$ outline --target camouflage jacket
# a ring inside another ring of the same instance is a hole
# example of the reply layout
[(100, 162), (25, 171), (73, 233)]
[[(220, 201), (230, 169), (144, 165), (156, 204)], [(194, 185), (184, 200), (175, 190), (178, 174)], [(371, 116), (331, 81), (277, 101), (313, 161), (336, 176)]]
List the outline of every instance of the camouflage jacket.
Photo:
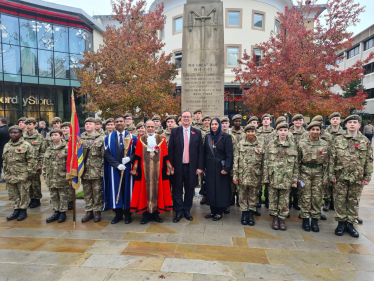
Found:
[(67, 144), (69, 142), (70, 136), (69, 134), (69, 136), (63, 135), (63, 139)]
[(200, 130), (202, 130), (204, 126), (203, 122), (200, 120), (201, 121), (197, 121), (194, 119), (193, 118), (191, 126)]
[(136, 126), (133, 124), (129, 125), (131, 126), (125, 128), (126, 131), (131, 134), (137, 137), (138, 135), (138, 131), (137, 133)]
[(333, 126), (329, 125), (326, 130), (326, 132), (328, 132), (331, 136), (333, 141), (337, 136), (346, 134), (346, 132), (340, 125), (338, 131), (333, 131), (332, 127)]
[(3, 159), (3, 164), (4, 178), (6, 182), (11, 183), (18, 183), (26, 181), (28, 177), (34, 175), (37, 170), (37, 164), (33, 148), (30, 144), (21, 137), (18, 142), (15, 143), (11, 140), (5, 144), (2, 157)]
[(301, 130), (300, 131), (296, 131), (294, 125), (292, 125), (289, 130), (289, 132), (293, 135), (295, 144), (298, 145), (299, 142), (302, 136), (305, 132), (308, 132), (303, 128), (305, 127), (301, 126)]
[(170, 138), (171, 131), (170, 131), (166, 129), (167, 130), (163, 130), (165, 131), (160, 135), (164, 136), (168, 147), (169, 138)]
[(328, 175), (329, 153), (329, 148), (327, 142), (321, 139), (317, 141), (313, 141), (309, 138), (299, 143), (298, 148), (298, 161), (299, 175), (304, 174), (310, 174), (311, 169), (318, 169), (322, 178), (324, 183), (328, 183), (329, 180)]
[(101, 127), (100, 130), (98, 132), (101, 136), (105, 136), (105, 132)]
[(205, 129), (205, 127), (204, 127), (200, 129), (202, 134), (203, 144), (205, 141), (205, 139), (206, 135), (210, 133), (210, 127), (209, 129)]
[(30, 136), (28, 131), (23, 132), (23, 137), (25, 141), (26, 141), (33, 147), (35, 160), (37, 161), (37, 165), (38, 167), (42, 167), (44, 154), (46, 149), (44, 139), (42, 135), (40, 134), (35, 130), (33, 134), (31, 135)]
[(270, 127), (270, 129), (268, 130), (264, 130), (262, 126), (261, 128), (260, 128), (256, 131), (256, 135), (262, 142), (267, 143), (270, 141), (271, 134), (274, 132), (274, 128)]
[(234, 136), (235, 136), (237, 143), (238, 143), (242, 140), (246, 138), (246, 135), (243, 128), (241, 126), (240, 129), (241, 130), (237, 131), (235, 130), (233, 126), (230, 130), (231, 134)]
[(44, 139), (44, 146), (46, 150), (47, 148), (52, 146), (53, 144), (53, 142), (50, 135), (50, 133), (49, 131), (46, 135), (46, 137)]
[(329, 175), (330, 179), (345, 180), (352, 182), (361, 183), (362, 181), (366, 181), (370, 182), (373, 171), (373, 150), (369, 140), (364, 136), (359, 134), (355, 137), (351, 137), (347, 133), (336, 137), (331, 147), (331, 152), (329, 168)]
[(297, 162), (297, 147), (288, 137), (283, 145), (281, 144), (278, 136), (269, 142), (267, 147), (265, 151), (264, 161), (263, 176), (263, 183), (270, 183), (273, 188), (280, 189), (289, 189), (297, 186), (298, 173)]
[[(274, 130), (267, 138), (263, 140), (265, 144), (265, 147), (271, 140), (278, 139), (278, 135), (276, 130)], [(293, 143), (295, 143), (295, 139), (293, 134), (289, 133), (287, 136), (287, 140)]]
[(68, 150), (68, 146), (64, 140), (62, 140), (62, 145), (55, 147), (54, 143), (52, 146), (48, 147), (44, 155), (44, 159), (43, 163), (42, 172), (44, 179), (46, 180), (46, 184), (48, 188), (64, 188), (68, 187), (68, 182), (66, 179), (66, 166)]
[[(327, 142), (329, 148), (331, 146), (332, 140), (332, 136), (323, 129), (321, 129), (320, 138), (321, 139)], [(300, 141), (307, 139), (309, 139), (309, 131), (306, 131), (301, 137)]]
[(163, 127), (161, 125), (158, 130), (157, 129), (156, 134), (162, 135), (164, 131)]
[(98, 179), (103, 177), (104, 147), (104, 143), (105, 137), (96, 132), (94, 135), (89, 135), (85, 131), (81, 136), (82, 144), (83, 148), (84, 166), (84, 171), (82, 175), (82, 179)]
[(239, 142), (236, 149), (234, 149), (233, 179), (234, 180), (239, 180), (239, 185), (253, 185), (257, 186), (259, 181), (261, 181), (263, 172), (263, 160), (265, 151), (264, 148), (264, 143), (257, 138), (255, 142), (251, 142), (246, 139)]

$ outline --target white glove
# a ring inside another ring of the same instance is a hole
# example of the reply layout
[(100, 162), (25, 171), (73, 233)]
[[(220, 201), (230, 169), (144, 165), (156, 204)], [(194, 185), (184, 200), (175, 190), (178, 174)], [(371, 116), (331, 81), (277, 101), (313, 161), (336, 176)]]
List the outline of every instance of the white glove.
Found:
[(126, 168), (126, 166), (122, 164), (121, 163), (118, 167), (118, 169), (122, 171), (123, 169), (123, 172)]
[(129, 162), (130, 162), (130, 157), (124, 157), (126, 158), (122, 158), (122, 164), (125, 165)]

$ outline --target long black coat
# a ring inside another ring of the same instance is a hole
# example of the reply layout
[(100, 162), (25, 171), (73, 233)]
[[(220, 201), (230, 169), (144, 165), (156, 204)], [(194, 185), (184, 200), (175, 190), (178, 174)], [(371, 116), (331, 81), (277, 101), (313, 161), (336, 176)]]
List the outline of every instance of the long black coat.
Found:
[(1, 164), (3, 160), (2, 159), (3, 150), (6, 143), (8, 143), (10, 139), (9, 132), (8, 133), (9, 127), (6, 125), (0, 127), (0, 162)]
[[(215, 144), (216, 148), (213, 148), (212, 140), (210, 135), (206, 135), (204, 146), (204, 156), (206, 171), (205, 179), (206, 191), (206, 204), (210, 206), (219, 207), (226, 207), (230, 206), (231, 188), (231, 178), (230, 174), (233, 164), (233, 148), (232, 139), (230, 135), (222, 131)], [(225, 165), (224, 170), (228, 173), (225, 175), (221, 174), (222, 168), (221, 160), (225, 160)]]
[[(171, 178), (172, 185), (179, 186), (183, 186), (182, 175), (182, 162), (184, 146), (183, 126), (172, 129), (169, 140), (168, 149), (169, 158), (170, 162), (174, 169), (174, 174)], [(190, 168), (190, 188), (195, 188), (198, 184), (198, 177), (196, 174), (196, 170), (199, 169), (204, 170), (204, 158), (203, 145), (201, 131), (192, 127), (190, 129), (189, 158)]]

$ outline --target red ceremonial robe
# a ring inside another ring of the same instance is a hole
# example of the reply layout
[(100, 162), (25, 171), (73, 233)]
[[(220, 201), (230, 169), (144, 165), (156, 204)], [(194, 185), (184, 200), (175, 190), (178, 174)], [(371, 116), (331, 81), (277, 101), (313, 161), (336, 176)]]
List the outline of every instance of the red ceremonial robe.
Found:
[(157, 211), (163, 213), (167, 210), (172, 210), (172, 199), (169, 179), (169, 175), (173, 173), (173, 170), (168, 157), (168, 152), (165, 137), (157, 134), (155, 136), (157, 145), (154, 149), (154, 152), (147, 151), (147, 140), (148, 136), (144, 135), (138, 139), (136, 147), (134, 165), (131, 174), (135, 176), (135, 180), (132, 197), (130, 208), (130, 210), (138, 213), (142, 213), (146, 211), (153, 213)]

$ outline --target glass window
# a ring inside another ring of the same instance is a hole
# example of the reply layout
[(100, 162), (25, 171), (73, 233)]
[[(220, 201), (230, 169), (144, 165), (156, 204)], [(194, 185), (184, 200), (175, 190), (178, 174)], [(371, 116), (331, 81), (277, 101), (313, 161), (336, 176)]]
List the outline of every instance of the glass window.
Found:
[(275, 26), (274, 30), (275, 34), (279, 34), (280, 28), (280, 22), (277, 20), (275, 20)]
[(88, 35), (87, 37), (87, 32), (83, 29), (69, 28), (69, 51), (70, 53), (79, 54), (83, 54), (84, 50), (85, 51), (86, 42)]
[(19, 110), (15, 111), (5, 111), (5, 115), (4, 117), (8, 119), (9, 128), (11, 125), (15, 125), (18, 119), (22, 117), (21, 115), (22, 111), (18, 111)]
[(182, 31), (183, 27), (183, 18), (181, 17), (177, 18), (175, 18), (174, 21), (174, 33), (176, 33)]
[(364, 50), (366, 50), (372, 48), (374, 45), (374, 38), (372, 38), (368, 40), (364, 43)]
[(183, 52), (179, 51), (174, 53), (175, 61), (178, 65), (178, 68), (181, 68), (182, 66), (182, 53)]
[(68, 37), (69, 31), (68, 27), (58, 26), (60, 25), (55, 25), (53, 26), (54, 40), (54, 49), (55, 51), (64, 52), (69, 52)]
[(41, 26), (40, 24), (33, 20), (24, 19), (20, 18), (20, 42), (21, 46), (36, 48), (37, 44), (37, 40), (36, 36), (37, 32)]
[(39, 85), (39, 89), (40, 101), (39, 100), (40, 111), (54, 111), (54, 107), (55, 101), (54, 103), (55, 98), (54, 91), (54, 86), (52, 85)]
[(258, 66), (261, 59), (262, 52), (261, 49), (255, 48), (253, 50), (253, 54), (255, 57), (255, 59), (257, 63)]
[(53, 77), (53, 53), (52, 51), (42, 50), (38, 50), (38, 60), (39, 76), (48, 77)]
[(39, 27), (37, 31), (38, 44), (38, 48), (40, 49), (53, 50), (54, 45), (53, 34), (53, 28), (52, 24), (43, 22), (39, 22), (38, 25)]
[(366, 75), (370, 74), (374, 72), (374, 63), (371, 63), (364, 66), (365, 71), (364, 74), (365, 75)]
[(76, 73), (78, 68), (82, 67), (83, 65), (78, 62), (82, 59), (84, 58), (82, 57), (84, 56), (80, 55), (71, 54), (70, 57), (70, 64), (69, 62), (70, 70), (70, 79), (74, 79), (77, 80), (77, 73)]
[(336, 64), (339, 64), (343, 62), (344, 60), (344, 56), (342, 55), (340, 55), (336, 61)]
[(227, 47), (227, 66), (238, 66), (239, 52), (239, 47)]
[(228, 26), (240, 26), (240, 11), (228, 11)]
[(55, 52), (54, 55), (55, 76), (57, 78), (69, 78), (69, 55), (64, 53), (59, 53)]
[(253, 23), (255, 28), (261, 28), (262, 30), (263, 26), (263, 20), (264, 16), (263, 14), (255, 13), (254, 14), (254, 21)]
[(0, 28), (1, 28), (2, 39), (2, 43), (5, 43), (18, 45), (19, 43), (19, 29), (18, 18), (2, 14), (1, 17), (1, 24)]
[(22, 102), (23, 110), (26, 111), (39, 111), (39, 102), (38, 85), (32, 84), (22, 83)]
[(70, 109), (71, 111), (70, 104), (71, 91), (70, 87), (56, 86), (56, 95), (57, 101), (56, 105), (57, 107), (57, 114), (60, 118), (64, 119), (64, 117), (68, 118), (70, 115)]
[(37, 74), (37, 50), (35, 49), (23, 47), (21, 49), (21, 61), (22, 71), (22, 75), (31, 75), (36, 76)]
[(8, 82), (4, 82), (4, 88), (5, 106), (5, 110), (17, 110), (22, 111), (22, 103), (21, 90), (20, 83)]
[(347, 58), (349, 59), (359, 54), (359, 46), (356, 46), (356, 47), (348, 51)]
[(5, 73), (18, 74), (20, 74), (20, 47), (12, 45), (9, 45), (3, 44), (3, 50), (2, 48), (3, 58), (3, 68)]

